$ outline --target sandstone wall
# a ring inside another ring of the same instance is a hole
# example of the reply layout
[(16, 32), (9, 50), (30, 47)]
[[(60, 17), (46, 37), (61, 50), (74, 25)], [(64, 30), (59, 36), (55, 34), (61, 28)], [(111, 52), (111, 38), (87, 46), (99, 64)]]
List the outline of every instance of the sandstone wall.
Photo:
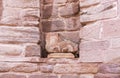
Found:
[[(119, 45), (120, 40), (119, 31), (120, 27), (119, 26), (119, 21), (120, 15), (119, 10), (120, 0), (0, 0), (0, 78), (120, 78), (120, 61), (119, 59), (120, 55), (119, 51), (120, 43)], [(48, 54), (48, 58), (40, 58), (46, 53)], [(60, 58), (49, 58), (51, 57), (62, 57)], [(66, 56), (68, 58), (62, 58)], [(76, 56), (77, 58), (73, 58)], [(70, 45), (67, 47), (65, 46)], [(78, 56), (79, 53), (79, 58)]]

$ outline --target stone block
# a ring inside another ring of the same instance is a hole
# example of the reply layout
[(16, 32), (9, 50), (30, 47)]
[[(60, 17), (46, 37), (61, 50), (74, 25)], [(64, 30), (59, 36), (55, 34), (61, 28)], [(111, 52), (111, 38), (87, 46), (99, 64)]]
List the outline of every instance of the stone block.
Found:
[[(120, 33), (119, 35), (120, 31), (119, 32), (120, 28), (120, 25), (119, 27), (120, 23), (120, 21), (119, 23), (120, 19), (110, 19), (112, 20), (107, 20), (103, 21), (103, 25), (102, 28), (103, 26), (102, 38), (105, 38), (103, 39), (108, 38), (115, 38), (118, 37), (116, 38), (120, 37)], [(109, 30), (109, 31), (108, 32), (108, 30)]]
[(34, 57), (35, 56), (40, 57), (41, 55), (41, 50), (40, 45), (32, 44), (28, 44), (27, 46), (26, 44), (25, 51), (25, 56), (28, 57)]
[(106, 10), (102, 12), (96, 14), (90, 15), (84, 14), (80, 16), (80, 19), (81, 23), (85, 23), (92, 22), (104, 19), (108, 19), (117, 17), (117, 8), (113, 8), (109, 10)]
[(42, 21), (42, 28), (43, 32), (50, 32), (61, 31), (65, 30), (65, 23), (61, 20), (56, 20), (54, 21)]
[(79, 78), (79, 76), (77, 75), (62, 75), (61, 78)]
[(5, 7), (9, 7), (20, 8), (30, 8), (28, 7), (35, 8), (39, 8), (39, 0), (3, 0), (3, 3)]
[(83, 26), (80, 24), (80, 20), (79, 17), (72, 17), (70, 18), (66, 18), (65, 21), (66, 26), (65, 27), (64, 26), (65, 30), (70, 31), (77, 30), (81, 30), (79, 29)]
[(43, 65), (41, 66), (40, 67), (40, 71), (44, 73), (52, 73), (54, 66), (52, 65)]
[(93, 78), (120, 78), (120, 75), (116, 74), (100, 74), (100, 73), (94, 76), (96, 77)]
[(5, 62), (0, 62), (0, 72), (9, 72), (11, 68), (9, 64)]
[(48, 58), (75, 58), (75, 56), (71, 53), (50, 53), (49, 55), (48, 53)]
[(115, 59), (120, 57), (120, 49), (119, 48), (115, 48), (113, 49), (109, 49), (104, 51), (104, 62), (109, 62)]
[(80, 7), (87, 7), (93, 5), (101, 3), (100, 2), (100, 0), (80, 0)]
[(0, 0), (0, 20), (1, 18), (3, 9), (3, 5), (2, 0)]
[(58, 78), (58, 76), (54, 75), (45, 75), (47, 74), (43, 75), (45, 74), (41, 75), (40, 74), (38, 75), (37, 73), (36, 75), (32, 75), (27, 78)]
[(17, 63), (19, 64), (15, 64), (11, 70), (15, 72), (18, 72), (29, 73), (38, 71), (38, 67), (37, 64), (25, 63), (19, 63), (21, 64)]
[(21, 21), (20, 14), (21, 8), (15, 8), (5, 7), (3, 11), (2, 10), (2, 15), (1, 19), (0, 24), (7, 25), (16, 26), (21, 25)]
[(22, 23), (21, 24), (25, 26), (37, 26), (38, 28), (39, 24), (40, 14), (39, 9), (33, 9), (29, 8), (31, 9), (26, 9), (22, 10), (20, 14)]
[(6, 57), (11, 56), (20, 56), (23, 52), (24, 47), (21, 45), (7, 44), (0, 44), (0, 56), (8, 56)]
[(80, 50), (83, 51), (94, 51), (103, 50), (107, 50), (109, 48), (110, 44), (110, 42), (106, 40), (104, 41), (82, 41), (80, 45)]
[(67, 4), (61, 7), (60, 6), (59, 13), (60, 15), (66, 17), (78, 14), (79, 12), (79, 4), (77, 3), (70, 3), (72, 4)]
[(94, 74), (82, 74), (81, 73), (80, 78), (94, 78)]
[(0, 43), (38, 43), (40, 40), (39, 32), (39, 28), (35, 27), (14, 27), (4, 26), (0, 26)]
[(100, 65), (99, 72), (100, 73), (109, 74), (107, 73), (114, 74), (120, 74), (120, 64), (119, 63), (117, 64), (112, 63), (114, 64), (107, 63), (109, 64), (104, 64)]
[(85, 63), (81, 64), (56, 64), (54, 68), (54, 71), (52, 72), (59, 74), (80, 74), (93, 73), (97, 73), (98, 69), (98, 64), (88, 64), (90, 63), (84, 64)]
[(105, 50), (99, 50), (99, 51), (95, 49), (94, 51), (80, 51), (80, 53), (79, 51), (80, 57), (79, 61), (82, 62), (103, 62), (105, 60), (104, 51)]
[(86, 25), (80, 29), (80, 34), (79, 34), (81, 39), (88, 40), (100, 39), (101, 37), (100, 33), (101, 35), (101, 25), (102, 25), (100, 21), (99, 21), (91, 24)]
[(12, 74), (2, 74), (1, 73), (0, 78), (26, 78), (26, 76), (24, 75)]
[(56, 18), (54, 17), (58, 17), (58, 6), (54, 5), (44, 5), (43, 7), (42, 5), (41, 18), (46, 19), (51, 17)]
[[(97, 14), (106, 10), (109, 10), (116, 7), (117, 5), (117, 1), (111, 1), (109, 2), (103, 3), (97, 4), (97, 5), (85, 8), (81, 8), (81, 13), (82, 13), (85, 14), (83, 13), (90, 15)], [(81, 2), (81, 4), (82, 4), (82, 3)]]

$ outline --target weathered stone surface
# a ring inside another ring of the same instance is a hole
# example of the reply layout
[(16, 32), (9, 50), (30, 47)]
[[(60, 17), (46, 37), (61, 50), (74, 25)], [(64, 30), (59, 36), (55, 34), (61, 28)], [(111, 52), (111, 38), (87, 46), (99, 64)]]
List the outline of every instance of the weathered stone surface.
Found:
[(113, 49), (109, 49), (104, 51), (104, 62), (109, 62), (115, 59), (120, 57), (120, 49), (119, 48), (115, 48)]
[(58, 52), (56, 53), (61, 52), (65, 52), (63, 53), (70, 52), (74, 52), (78, 51), (78, 45), (68, 40), (63, 39), (65, 38), (62, 39), (59, 35), (58, 33), (47, 33), (46, 36), (46, 49), (49, 53), (52, 52)]
[(12, 71), (16, 72), (20, 72), (29, 73), (38, 71), (38, 68), (36, 64), (24, 63), (22, 64), (16, 64), (12, 69)]
[(57, 4), (61, 4), (69, 2), (77, 2), (79, 0), (43, 0), (42, 3), (47, 4), (53, 4), (53, 3)]
[(22, 10), (22, 12), (20, 14), (22, 22), (22, 25), (27, 26), (39, 26), (39, 21), (40, 13), (39, 9), (35, 9), (31, 8), (30, 9), (26, 9)]
[(11, 67), (9, 66), (10, 65), (5, 62), (0, 62), (0, 72), (6, 72), (10, 71)]
[(54, 75), (45, 75), (47, 74), (43, 75), (45, 74), (41, 75), (35, 74), (37, 75), (32, 75), (27, 78), (58, 78), (58, 76)]
[(20, 14), (21, 8), (15, 8), (5, 7), (3, 11), (2, 10), (2, 15), (0, 23), (1, 24), (14, 26), (22, 25), (21, 24)]
[(23, 45), (19, 45), (5, 44), (0, 44), (0, 56), (20, 56), (23, 51), (24, 50), (21, 50), (25, 48), (21, 46)]
[(120, 75), (116, 74), (97, 74), (97, 76), (96, 74), (94, 78), (120, 78)]
[(81, 73), (80, 78), (94, 78), (94, 75), (92, 74), (82, 74)]
[(71, 53), (50, 53), (52, 54), (48, 54), (48, 58), (74, 58), (75, 56)]
[[(84, 15), (84, 13), (89, 15), (96, 14), (102, 12), (106, 10), (109, 10), (117, 6), (117, 1), (112, 1), (104, 3), (103, 3), (93, 6), (85, 8), (82, 9), (81, 7), (81, 13), (83, 13)], [(96, 1), (97, 1), (98, 0), (96, 0)]]
[(80, 16), (80, 21), (83, 23), (91, 22), (100, 20), (104, 19), (108, 19), (113, 18), (117, 16), (117, 9), (115, 8), (113, 8), (109, 10), (106, 10), (102, 12), (96, 14), (90, 15), (84, 14)]
[(53, 65), (43, 65), (41, 66), (40, 67), (40, 71), (44, 73), (52, 73), (53, 69)]
[(105, 58), (104, 54), (105, 54), (104, 50), (96, 50), (96, 49), (93, 51), (94, 50), (90, 51), (80, 51), (79, 54), (80, 52), (80, 57), (79, 61), (82, 62), (103, 62)]
[(39, 0), (3, 0), (3, 2), (4, 6), (8, 7), (21, 8), (29, 8), (27, 7), (35, 8), (39, 8)]
[(112, 38), (111, 40), (110, 38), (111, 44), (111, 48), (119, 48), (120, 46), (119, 42), (120, 44), (120, 38)]
[(65, 29), (65, 25), (63, 21), (61, 20), (56, 20), (54, 21), (43, 21), (42, 24), (42, 29), (44, 32), (57, 31), (63, 31)]
[(80, 0), (80, 7), (84, 7), (94, 5), (100, 3), (100, 0)]
[(36, 27), (15, 27), (1, 26), (0, 29), (0, 43), (35, 43), (39, 42), (39, 37), (40, 39), (39, 34), (39, 29)]
[(46, 19), (51, 17), (55, 17), (53, 18), (58, 17), (58, 6), (52, 5), (45, 5), (43, 6), (42, 7), (41, 18)]
[(66, 18), (65, 21), (66, 27), (65, 25), (65, 30), (70, 31), (76, 30), (80, 30), (81, 27), (80, 20), (78, 17), (73, 17), (69, 18)]
[(109, 41), (105, 40), (107, 41), (85, 41), (87, 42), (83, 41), (80, 45), (80, 50), (83, 51), (95, 51), (93, 50), (97, 51), (100, 50), (104, 50), (108, 49), (110, 45)]
[[(120, 23), (120, 21), (119, 23), (120, 19), (110, 19), (112, 20), (107, 20), (103, 21), (103, 27), (102, 25), (103, 29), (102, 38), (111, 38), (120, 37), (120, 35), (119, 32), (120, 34), (119, 28), (120, 30), (120, 25), (119, 27)], [(109, 30), (109, 31), (108, 32), (108, 30)]]
[(59, 36), (67, 40), (69, 40), (75, 43), (79, 43), (80, 42), (80, 38), (78, 37), (79, 35), (79, 31), (72, 31), (68, 32), (58, 32)]
[(1, 73), (0, 78), (26, 78), (26, 76), (24, 75), (10, 74), (2, 74)]
[(117, 64), (113, 64), (115, 63), (111, 64), (107, 63), (109, 64), (102, 64), (99, 69), (99, 73), (104, 73), (104, 74), (108, 73), (115, 74), (120, 74), (120, 64), (119, 63)]
[(25, 56), (28, 57), (32, 57), (36, 56), (40, 57), (41, 53), (41, 50), (40, 45), (31, 44), (27, 44), (29, 45), (26, 45), (25, 52)]
[(56, 64), (54, 68), (54, 73), (63, 74), (74, 74), (72, 73), (79, 74), (92, 73), (97, 73), (98, 69), (98, 64)]
[(80, 29), (80, 35), (79, 33), (80, 37), (81, 38), (85, 40), (89, 40), (100, 39), (101, 35), (100, 36), (101, 32), (101, 25), (102, 25), (100, 21), (90, 24), (86, 25)]
[(79, 14), (79, 4), (77, 3), (70, 3), (72, 4), (67, 4), (61, 7), (60, 6), (59, 12), (61, 16), (65, 16), (65, 17), (77, 14), (78, 12)]
[(62, 75), (61, 78), (79, 78), (79, 76), (77, 75)]
[(3, 5), (2, 0), (0, 0), (0, 20), (1, 18), (3, 9)]

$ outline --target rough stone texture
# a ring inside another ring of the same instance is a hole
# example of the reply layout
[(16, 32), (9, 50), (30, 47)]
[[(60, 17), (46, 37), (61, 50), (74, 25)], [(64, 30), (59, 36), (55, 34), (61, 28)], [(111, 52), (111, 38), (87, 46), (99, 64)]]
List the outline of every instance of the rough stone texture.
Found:
[(79, 74), (92, 73), (97, 73), (98, 69), (98, 64), (56, 64), (54, 68), (54, 73), (63, 74), (67, 74), (71, 73), (72, 74)]
[(79, 76), (81, 77), (79, 78), (94, 78), (94, 74), (83, 74)]
[(94, 78), (120, 78), (120, 75), (116, 74), (97, 74), (97, 76), (96, 74)]
[(36, 64), (18, 64), (12, 68), (12, 71), (17, 72), (22, 72), (29, 73), (34, 72), (38, 70), (38, 68)]
[(62, 75), (61, 78), (79, 78), (79, 76), (77, 75)]
[(65, 16), (65, 17), (77, 14), (79, 11), (79, 7), (77, 3), (70, 3), (72, 4), (67, 4), (64, 6), (60, 7), (59, 12), (61, 16)]
[(36, 27), (13, 27), (5, 26), (1, 26), (0, 29), (0, 43), (35, 43), (39, 42), (39, 29)]
[(54, 20), (56, 21), (43, 21), (42, 24), (42, 29), (44, 32), (57, 31), (63, 31), (65, 27), (65, 25), (63, 21), (59, 20)]
[(52, 65), (43, 65), (41, 66), (40, 67), (40, 71), (44, 73), (52, 73), (54, 66)]
[(40, 46), (38, 45), (30, 44), (32, 45), (28, 44), (30, 45), (26, 45), (25, 51), (25, 55), (26, 57), (30, 57), (39, 56), (40, 57), (41, 56), (40, 52), (41, 52)]
[(55, 75), (32, 75), (30, 76), (28, 77), (30, 78), (59, 78)]
[[(19, 45), (5, 44), (0, 44), (0, 56), (20, 56), (23, 52), (22, 48), (23, 49), (25, 48), (21, 46), (23, 45)], [(6, 50), (6, 48), (7, 48), (7, 49)]]
[(116, 64), (112, 63), (114, 64), (102, 64), (99, 69), (100, 74), (101, 73), (106, 73), (104, 74), (108, 73), (115, 74), (120, 74), (120, 64)]
[[(120, 10), (119, 5), (120, 7), (120, 0), (0, 0), (0, 78), (120, 78), (120, 48), (120, 37), (119, 32)], [(48, 58), (40, 58), (45, 52), (47, 49)], [(79, 58), (74, 58), (78, 56), (79, 53)]]
[[(111, 1), (103, 3), (98, 2), (102, 0), (95, 0), (97, 1), (93, 0), (91, 1), (85, 1), (81, 2), (80, 6), (81, 5), (81, 15), (80, 18), (81, 20), (80, 21), (84, 23), (85, 21), (85, 23), (88, 22), (96, 21), (104, 19), (108, 19), (113, 18), (117, 16), (117, 1), (115, 0), (111, 2)], [(90, 6), (95, 5), (93, 4), (97, 4), (95, 6), (91, 7)], [(85, 7), (88, 6), (85, 10), (85, 8), (82, 8), (83, 7)], [(88, 5), (84, 5), (85, 4), (86, 4)], [(100, 10), (99, 8), (100, 6)], [(97, 12), (99, 13), (96, 13)]]
[(0, 78), (26, 78), (26, 76), (24, 75), (10, 74), (2, 74), (1, 76), (0, 74)]
[(55, 53), (53, 52), (57, 53), (55, 52), (62, 53), (60, 52), (65, 53), (72, 52), (73, 53), (77, 51), (78, 49), (78, 45), (71, 41), (66, 39), (65, 40), (63, 36), (62, 38), (59, 34), (60, 33), (47, 33), (46, 36), (46, 49), (49, 53), (53, 53), (51, 52)]
[(48, 53), (48, 58), (74, 58), (75, 56), (71, 53), (50, 53), (49, 55)]

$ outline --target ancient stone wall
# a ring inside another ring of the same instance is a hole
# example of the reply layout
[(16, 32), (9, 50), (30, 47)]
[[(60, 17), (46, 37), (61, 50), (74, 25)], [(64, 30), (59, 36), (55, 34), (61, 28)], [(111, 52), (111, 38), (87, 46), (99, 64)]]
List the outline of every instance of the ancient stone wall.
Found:
[[(120, 34), (119, 36), (120, 29), (119, 25), (120, 21), (120, 7), (119, 9), (120, 4), (120, 0), (0, 0), (0, 78), (120, 78), (120, 43), (119, 45), (120, 39)], [(47, 53), (47, 58), (41, 58), (46, 56)]]

